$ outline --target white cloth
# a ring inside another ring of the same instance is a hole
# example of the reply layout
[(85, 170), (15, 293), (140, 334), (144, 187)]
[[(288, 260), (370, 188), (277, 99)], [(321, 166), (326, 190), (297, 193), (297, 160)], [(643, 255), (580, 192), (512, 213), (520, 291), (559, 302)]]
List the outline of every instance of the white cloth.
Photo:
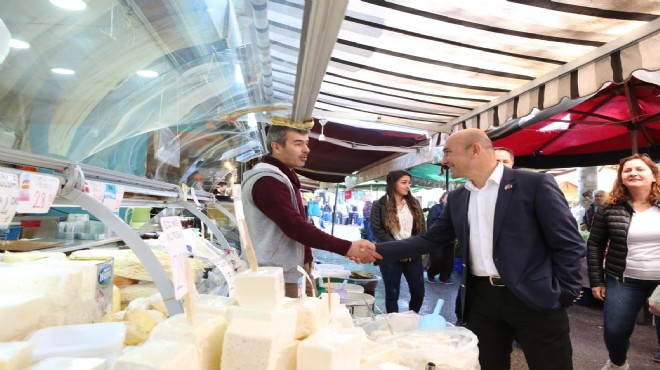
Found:
[(660, 208), (653, 206), (642, 212), (634, 212), (629, 226), (627, 238), (628, 253), (626, 259), (626, 268), (623, 276), (643, 280), (660, 280), (660, 227)]
[(402, 201), (403, 207), (397, 210), (397, 214), (399, 222), (399, 230), (392, 233), (394, 238), (397, 240), (407, 239), (412, 235), (413, 223), (413, 216), (407, 203), (404, 198)]
[(477, 276), (499, 276), (498, 272), (493, 260), (493, 233), (494, 215), (500, 183), (503, 175), (503, 164), (498, 164), (481, 190), (472, 182), (469, 179), (464, 186), (470, 191), (470, 195), (468, 211), (468, 221), (470, 232), (469, 238), (470, 266), (470, 273)]

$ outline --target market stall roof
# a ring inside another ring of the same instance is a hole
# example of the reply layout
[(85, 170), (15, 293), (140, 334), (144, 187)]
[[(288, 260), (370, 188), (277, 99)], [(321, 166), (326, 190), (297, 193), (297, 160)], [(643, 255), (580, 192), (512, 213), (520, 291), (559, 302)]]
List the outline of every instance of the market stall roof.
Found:
[[(659, 69), (660, 2), (581, 0), (481, 1), (341, 0), (150, 0), (88, 1), (84, 10), (63, 9), (43, 0), (0, 1), (0, 13), (14, 41), (0, 70), (0, 144), (24, 151), (173, 182), (180, 181), (197, 168), (223, 177), (222, 162), (230, 159), (238, 166), (263, 153), (263, 135), (255, 126), (270, 122), (272, 115), (290, 116), (296, 121), (313, 115), (336, 123), (347, 118), (418, 129), (431, 134), (474, 126), (485, 128), (528, 113), (535, 105), (546, 109), (563, 96), (575, 97), (595, 91), (606, 80), (626, 79), (635, 68)], [(350, 158), (330, 168), (327, 160), (314, 158), (328, 149), (320, 145), (310, 158), (308, 170), (344, 174), (357, 166), (344, 164), (368, 157), (365, 150), (334, 158)], [(368, 159), (377, 163), (392, 156), (424, 153), (386, 150)], [(6, 38), (1, 38), (0, 56), (7, 50)], [(365, 160), (360, 172), (375, 165)], [(369, 146), (369, 141), (351, 141)]]
[(498, 128), (488, 131), (496, 146), (506, 147), (514, 151), (516, 165), (523, 167), (540, 168), (551, 168), (571, 166), (592, 166), (618, 163), (619, 159), (638, 151), (649, 153), (657, 160), (660, 154), (660, 72), (637, 71), (629, 81), (621, 84), (610, 84), (593, 96), (574, 100), (565, 100), (557, 107), (514, 120)]

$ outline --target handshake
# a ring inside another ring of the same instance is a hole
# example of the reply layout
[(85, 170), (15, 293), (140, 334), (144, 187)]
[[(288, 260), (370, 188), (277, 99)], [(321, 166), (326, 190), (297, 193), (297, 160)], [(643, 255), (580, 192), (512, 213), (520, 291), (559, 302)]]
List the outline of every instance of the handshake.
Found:
[(371, 242), (367, 240), (361, 239), (363, 240), (357, 240), (352, 242), (351, 246), (346, 256), (352, 260), (357, 263), (363, 263), (363, 264), (375, 262), (378, 259), (382, 259), (382, 257), (376, 250), (376, 246)]

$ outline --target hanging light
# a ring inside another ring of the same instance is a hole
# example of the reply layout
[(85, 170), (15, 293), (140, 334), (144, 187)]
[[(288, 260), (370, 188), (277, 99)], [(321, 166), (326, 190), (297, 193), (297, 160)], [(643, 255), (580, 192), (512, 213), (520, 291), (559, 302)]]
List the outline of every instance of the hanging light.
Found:
[(325, 141), (326, 139), (325, 135), (324, 134), (324, 127), (327, 123), (328, 121), (325, 119), (319, 119), (319, 123), (321, 126), (321, 133), (318, 138), (319, 141)]

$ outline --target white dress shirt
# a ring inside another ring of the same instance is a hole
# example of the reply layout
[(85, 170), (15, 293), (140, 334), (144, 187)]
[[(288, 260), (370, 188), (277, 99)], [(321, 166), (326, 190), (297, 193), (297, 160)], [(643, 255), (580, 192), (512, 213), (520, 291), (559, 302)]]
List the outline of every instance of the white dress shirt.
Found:
[(468, 213), (469, 235), (470, 273), (477, 276), (500, 276), (493, 261), (493, 236), (494, 214), (498, 195), (499, 187), (503, 174), (503, 165), (499, 163), (491, 174), (483, 188), (479, 189), (469, 179), (464, 186), (470, 191)]

